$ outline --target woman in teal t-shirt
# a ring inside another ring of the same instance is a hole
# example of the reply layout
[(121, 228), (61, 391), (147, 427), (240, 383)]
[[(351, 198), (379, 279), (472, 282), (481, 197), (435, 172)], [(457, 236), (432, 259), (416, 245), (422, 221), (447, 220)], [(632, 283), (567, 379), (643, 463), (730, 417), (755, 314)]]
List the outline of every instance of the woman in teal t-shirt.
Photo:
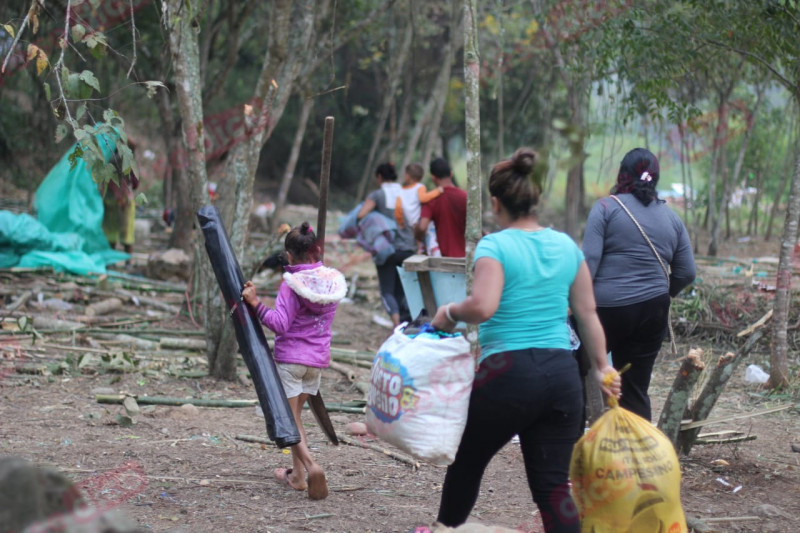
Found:
[(596, 361), (598, 378), (605, 393), (619, 395), (620, 379), (616, 375), (610, 387), (602, 386), (603, 376), (616, 371), (608, 364), (602, 327), (597, 316), (589, 270), (577, 245), (565, 234), (540, 226), (535, 210), (542, 187), (531, 179), (536, 153), (523, 147), (510, 159), (494, 165), (489, 182), (493, 214), (503, 231), (483, 237), (476, 249), (472, 293), (464, 301), (439, 308), (431, 324), (437, 328), (450, 331), (458, 320), (480, 325), (480, 365), (473, 387), (466, 426), (454, 463), (447, 469), (437, 521), (447, 526), (457, 526), (465, 522), (478, 497), (482, 475), (491, 458), (515, 436), (519, 435), (529, 486), (548, 533), (580, 532), (580, 522), (567, 484), (571, 452), (583, 429), (583, 391), (577, 364), (570, 347), (567, 313), (570, 307), (576, 318), (581, 338)]

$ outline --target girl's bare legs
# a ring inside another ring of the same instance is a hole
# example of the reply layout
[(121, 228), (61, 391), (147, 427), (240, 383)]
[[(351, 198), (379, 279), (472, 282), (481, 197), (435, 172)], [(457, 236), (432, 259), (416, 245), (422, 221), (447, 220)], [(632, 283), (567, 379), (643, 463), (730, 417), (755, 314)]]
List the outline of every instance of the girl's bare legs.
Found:
[(305, 473), (308, 472), (308, 490), (309, 498), (317, 500), (326, 498), (328, 494), (328, 489), (324, 471), (313, 459), (308, 448), (306, 434), (301, 419), (302, 410), (308, 398), (308, 394), (303, 393), (287, 400), (291, 409), (301, 437), (301, 442), (291, 447), (293, 466), (292, 471), (289, 475), (289, 481), (294, 486), (301, 486), (305, 484)]

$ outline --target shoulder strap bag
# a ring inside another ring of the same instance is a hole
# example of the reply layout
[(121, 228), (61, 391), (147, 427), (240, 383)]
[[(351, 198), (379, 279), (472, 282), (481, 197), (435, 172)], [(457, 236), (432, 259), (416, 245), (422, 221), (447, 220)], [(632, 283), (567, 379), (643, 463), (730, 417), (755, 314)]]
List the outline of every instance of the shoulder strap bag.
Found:
[[(610, 195), (611, 198), (614, 199), (627, 214), (634, 223), (649, 246), (657, 259), (666, 277), (669, 291), (670, 275), (669, 268), (660, 255), (644, 230), (638, 221), (624, 203), (615, 195)], [(677, 354), (677, 348), (670, 315), (668, 311), (668, 329), (670, 337), (670, 346), (672, 354)]]

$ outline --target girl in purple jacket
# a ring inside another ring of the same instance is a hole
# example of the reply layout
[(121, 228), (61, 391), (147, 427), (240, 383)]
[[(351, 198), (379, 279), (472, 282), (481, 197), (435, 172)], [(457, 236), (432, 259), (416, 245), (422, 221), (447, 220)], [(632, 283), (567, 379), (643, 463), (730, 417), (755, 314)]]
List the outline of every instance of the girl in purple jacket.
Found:
[(274, 470), (275, 478), (296, 490), (307, 490), (310, 499), (324, 499), (329, 493), (323, 470), (310, 455), (301, 418), (302, 409), (308, 397), (318, 393), (322, 369), (330, 365), (331, 327), (338, 302), (346, 295), (347, 288), (344, 276), (337, 270), (324, 266), (319, 259), (320, 251), (316, 237), (307, 221), (293, 229), (285, 237), (285, 247), (289, 263), (272, 310), (259, 301), (252, 281), (246, 282), (242, 294), (244, 301), (254, 309), (263, 325), (275, 332), (274, 357), (279, 375), (301, 436), (301, 442), (291, 447), (293, 466)]

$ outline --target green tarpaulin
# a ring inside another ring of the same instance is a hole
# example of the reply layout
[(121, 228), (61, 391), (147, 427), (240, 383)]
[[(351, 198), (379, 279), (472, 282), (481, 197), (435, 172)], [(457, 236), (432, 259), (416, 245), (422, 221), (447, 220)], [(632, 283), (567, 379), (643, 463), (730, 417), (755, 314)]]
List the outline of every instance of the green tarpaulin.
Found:
[[(106, 265), (129, 259), (128, 254), (112, 250), (105, 237), (102, 228), (104, 210), (102, 198), (83, 158), (77, 158), (75, 166), (71, 168), (69, 156), (74, 150), (74, 144), (50, 171), (36, 192), (34, 203), (37, 214), (37, 219), (25, 214), (16, 214), (0, 210), (0, 268), (50, 266), (59, 271), (67, 271), (82, 275), (93, 273), (105, 273)], [(103, 134), (96, 136), (108, 162), (111, 158), (116, 148), (116, 138)]]

